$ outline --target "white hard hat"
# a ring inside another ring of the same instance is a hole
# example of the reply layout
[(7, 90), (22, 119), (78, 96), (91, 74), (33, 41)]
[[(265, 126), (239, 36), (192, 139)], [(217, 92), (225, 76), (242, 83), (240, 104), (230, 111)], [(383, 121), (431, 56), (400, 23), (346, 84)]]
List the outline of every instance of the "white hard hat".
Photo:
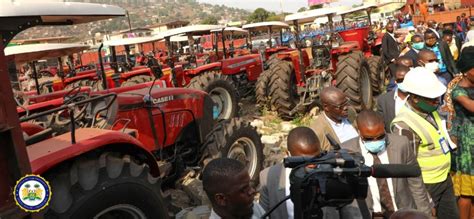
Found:
[(409, 26), (408, 29), (408, 31), (415, 31), (416, 30), (414, 26)]
[(402, 83), (398, 84), (399, 89), (404, 91), (410, 93), (420, 96), (432, 99), (442, 96), (446, 91), (446, 86), (440, 82), (434, 73), (427, 69), (423, 67), (417, 67), (412, 69), (406, 74), (404, 79)]

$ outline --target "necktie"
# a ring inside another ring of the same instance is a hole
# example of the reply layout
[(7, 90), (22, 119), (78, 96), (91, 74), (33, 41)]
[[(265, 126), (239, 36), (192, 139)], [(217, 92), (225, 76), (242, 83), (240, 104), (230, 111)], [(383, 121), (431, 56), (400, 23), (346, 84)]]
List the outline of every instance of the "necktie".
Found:
[[(379, 190), (381, 206), (382, 206), (382, 210), (384, 215), (389, 216), (394, 212), (394, 204), (393, 204), (388, 185), (386, 178), (377, 178), (377, 183)], [(377, 155), (373, 154), (372, 155), (374, 159), (374, 165), (377, 164), (381, 164), (381, 162)]]

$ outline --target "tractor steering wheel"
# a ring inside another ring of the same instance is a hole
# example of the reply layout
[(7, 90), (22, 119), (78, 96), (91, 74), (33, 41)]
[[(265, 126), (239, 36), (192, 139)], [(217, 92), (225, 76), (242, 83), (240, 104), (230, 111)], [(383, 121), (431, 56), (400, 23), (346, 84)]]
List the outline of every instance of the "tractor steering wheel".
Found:
[[(54, 123), (60, 126), (65, 126), (71, 123), (69, 112), (68, 110), (61, 110), (54, 115)], [(84, 103), (86, 104), (73, 106), (74, 108), (73, 112), (74, 114), (74, 122), (76, 122), (82, 119), (85, 115), (86, 110), (89, 103)], [(80, 93), (78, 92), (72, 97), (67, 100), (65, 100), (64, 105), (66, 105), (88, 99), (89, 95), (86, 93)]]
[(64, 104), (69, 104), (71, 102), (71, 98), (72, 99), (79, 95), (81, 87), (80, 86), (77, 86), (73, 87), (69, 92), (65, 94), (64, 99)]

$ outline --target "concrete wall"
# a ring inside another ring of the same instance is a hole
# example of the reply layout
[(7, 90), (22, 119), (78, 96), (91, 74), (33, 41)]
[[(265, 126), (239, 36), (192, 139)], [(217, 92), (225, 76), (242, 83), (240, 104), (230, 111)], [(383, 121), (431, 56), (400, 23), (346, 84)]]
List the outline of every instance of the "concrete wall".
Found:
[(459, 9), (442, 12), (438, 12), (431, 14), (430, 14), (425, 18), (424, 19), (421, 15), (415, 16), (417, 15), (413, 16), (413, 19), (416, 25), (419, 21), (423, 21), (434, 20), (437, 22), (447, 23), (451, 23), (456, 21), (456, 17), (461, 15), (462, 13), (466, 13), (467, 16), (473, 15), (472, 14), (471, 8), (461, 8)]

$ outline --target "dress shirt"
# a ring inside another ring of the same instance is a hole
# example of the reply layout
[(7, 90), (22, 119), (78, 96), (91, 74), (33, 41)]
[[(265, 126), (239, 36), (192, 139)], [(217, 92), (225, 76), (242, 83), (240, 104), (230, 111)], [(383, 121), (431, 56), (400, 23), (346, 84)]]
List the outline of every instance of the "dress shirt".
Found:
[[(292, 170), (291, 168), (285, 168), (285, 173), (286, 177), (285, 184), (285, 194), (286, 196), (290, 195), (290, 174)], [(294, 205), (291, 199), (289, 199), (286, 201), (286, 205), (288, 213), (288, 219), (293, 219), (294, 217)]]
[(398, 95), (398, 90), (399, 89), (395, 90), (394, 94), (395, 106), (395, 115), (397, 115), (401, 108), (405, 105), (406, 101), (407, 98), (404, 99), (406, 100), (402, 100)]
[[(369, 188), (372, 195), (373, 205), (373, 212), (382, 212), (382, 208), (380, 202), (380, 196), (379, 189), (376, 178), (372, 177), (369, 177), (368, 180)], [(365, 165), (369, 166), (373, 166), (374, 160), (373, 155), (365, 148), (363, 143), (359, 138), (359, 143), (361, 151), (362, 154), (365, 160)], [(395, 201), (394, 190), (391, 178), (386, 178), (387, 182), (392, 201), (394, 205), (394, 210), (397, 211), (397, 206)], [(386, 150), (379, 152), (377, 155), (380, 160), (382, 164), (389, 164), (388, 153), (387, 155), (387, 150)]]
[(358, 133), (352, 125), (348, 120), (347, 118), (343, 119), (342, 119), (341, 123), (337, 123), (335, 122), (325, 115), (331, 126), (339, 139), (340, 142), (343, 143), (346, 141), (359, 136)]

